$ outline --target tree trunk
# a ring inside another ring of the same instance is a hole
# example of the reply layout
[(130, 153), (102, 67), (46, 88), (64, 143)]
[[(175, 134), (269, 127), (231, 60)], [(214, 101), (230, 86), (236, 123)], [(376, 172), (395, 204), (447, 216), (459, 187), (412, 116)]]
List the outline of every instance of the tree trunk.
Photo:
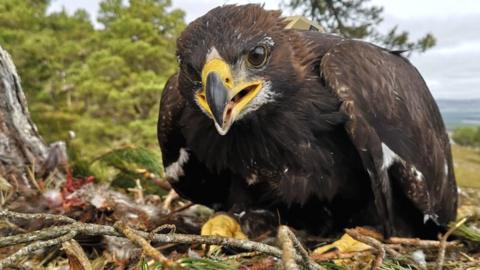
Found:
[(47, 172), (54, 170), (60, 163), (64, 164), (66, 161), (65, 146), (64, 142), (58, 142), (48, 146), (40, 136), (36, 127), (30, 117), (25, 97), (20, 84), (20, 80), (15, 67), (8, 53), (0, 47), (0, 179), (13, 187), (21, 189), (27, 188), (31, 188), (38, 177), (44, 177)]

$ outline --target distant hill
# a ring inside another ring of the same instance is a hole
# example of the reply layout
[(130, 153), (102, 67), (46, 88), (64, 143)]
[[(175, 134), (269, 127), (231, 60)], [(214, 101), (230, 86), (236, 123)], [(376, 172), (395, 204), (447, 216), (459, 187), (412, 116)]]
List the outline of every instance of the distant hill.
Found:
[(458, 100), (438, 99), (436, 101), (439, 107), (448, 130), (452, 130), (457, 127), (464, 126), (480, 126), (480, 99), (462, 100)]

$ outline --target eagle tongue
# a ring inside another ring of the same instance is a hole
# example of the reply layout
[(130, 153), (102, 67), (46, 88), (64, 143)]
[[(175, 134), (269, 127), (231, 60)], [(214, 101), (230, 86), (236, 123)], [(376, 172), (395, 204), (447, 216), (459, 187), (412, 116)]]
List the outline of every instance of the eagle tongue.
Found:
[(224, 86), (223, 82), (218, 74), (214, 72), (208, 74), (206, 82), (206, 99), (214, 118), (218, 125), (223, 126), (223, 118), (225, 107), (228, 102), (228, 89)]

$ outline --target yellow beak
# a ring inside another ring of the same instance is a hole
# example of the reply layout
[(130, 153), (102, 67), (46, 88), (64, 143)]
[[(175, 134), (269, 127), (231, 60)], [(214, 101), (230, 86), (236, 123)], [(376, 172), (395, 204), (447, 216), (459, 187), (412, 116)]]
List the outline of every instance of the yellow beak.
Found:
[(244, 82), (235, 80), (230, 67), (227, 63), (220, 59), (213, 59), (206, 63), (202, 71), (202, 81), (203, 89), (196, 94), (196, 100), (200, 107), (211, 116), (214, 121), (218, 132), (222, 135), (226, 134), (235, 120), (262, 88), (264, 82), (260, 80)]

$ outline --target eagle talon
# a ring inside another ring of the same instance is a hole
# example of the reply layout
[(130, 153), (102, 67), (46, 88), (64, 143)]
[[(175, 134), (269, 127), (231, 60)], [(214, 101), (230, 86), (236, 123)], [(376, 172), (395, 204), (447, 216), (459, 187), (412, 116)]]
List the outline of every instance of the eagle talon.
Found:
[[(209, 235), (226, 237), (238, 239), (243, 240), (248, 238), (242, 230), (240, 224), (232, 217), (226, 214), (217, 214), (204, 223), (201, 229), (201, 236)], [(208, 252), (210, 254), (214, 253), (220, 250), (221, 246), (213, 245), (209, 247)]]
[[(311, 253), (316, 254), (324, 254), (330, 252), (334, 250), (338, 251), (338, 253), (348, 253), (366, 251), (372, 249), (372, 247), (362, 242), (357, 241), (348, 234), (344, 234), (341, 238), (330, 244), (325, 245), (317, 248)], [(362, 256), (362, 260), (355, 259), (355, 263), (362, 263), (362, 265), (367, 264), (365, 265), (370, 266), (374, 258), (373, 254), (369, 255)], [(351, 259), (338, 259), (333, 261), (340, 266), (351, 265), (352, 261)], [(357, 269), (363, 269), (362, 267)]]

